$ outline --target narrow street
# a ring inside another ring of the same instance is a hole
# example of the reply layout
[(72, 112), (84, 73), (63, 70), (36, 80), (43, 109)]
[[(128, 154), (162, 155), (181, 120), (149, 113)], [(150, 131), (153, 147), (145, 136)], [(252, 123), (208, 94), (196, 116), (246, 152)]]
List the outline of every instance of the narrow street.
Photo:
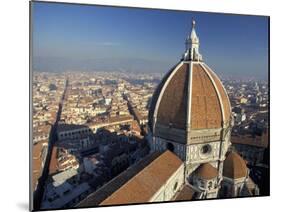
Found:
[(44, 193), (45, 184), (49, 174), (49, 168), (51, 157), (51, 155), (53, 147), (57, 140), (57, 129), (58, 125), (61, 115), (63, 103), (65, 99), (65, 95), (67, 90), (68, 84), (68, 79), (66, 79), (66, 82), (64, 91), (60, 101), (55, 123), (52, 126), (50, 131), (49, 140), (48, 151), (42, 174), (38, 181), (38, 185), (36, 191), (35, 189), (33, 196), (35, 197), (33, 198), (34, 204), (34, 210), (39, 210), (40, 208)]
[(135, 112), (133, 107), (132, 107), (131, 103), (128, 99), (128, 98), (124, 93), (122, 96), (123, 98), (127, 103), (128, 108), (130, 113), (134, 118), (137, 122), (141, 130), (141, 134), (144, 135), (146, 134), (143, 127), (139, 122), (138, 118)]

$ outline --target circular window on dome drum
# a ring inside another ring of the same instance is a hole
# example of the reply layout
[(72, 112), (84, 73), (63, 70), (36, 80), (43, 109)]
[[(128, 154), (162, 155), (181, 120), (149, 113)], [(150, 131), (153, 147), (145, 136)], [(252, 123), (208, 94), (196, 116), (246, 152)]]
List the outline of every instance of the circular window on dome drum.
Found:
[(200, 151), (201, 153), (201, 154), (205, 155), (210, 154), (212, 150), (211, 145), (207, 144), (202, 146)]

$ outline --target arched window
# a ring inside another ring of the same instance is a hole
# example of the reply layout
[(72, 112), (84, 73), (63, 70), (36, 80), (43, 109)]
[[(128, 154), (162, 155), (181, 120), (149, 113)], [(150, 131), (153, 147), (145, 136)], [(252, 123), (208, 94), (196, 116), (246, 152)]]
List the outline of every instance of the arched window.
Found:
[(209, 190), (212, 189), (213, 185), (213, 183), (214, 182), (210, 181), (208, 183), (208, 188)]
[(205, 184), (203, 180), (199, 180), (198, 178), (198, 184), (200, 188), (205, 189)]
[(240, 185), (237, 189), (237, 196), (239, 196), (242, 190), (242, 187)]

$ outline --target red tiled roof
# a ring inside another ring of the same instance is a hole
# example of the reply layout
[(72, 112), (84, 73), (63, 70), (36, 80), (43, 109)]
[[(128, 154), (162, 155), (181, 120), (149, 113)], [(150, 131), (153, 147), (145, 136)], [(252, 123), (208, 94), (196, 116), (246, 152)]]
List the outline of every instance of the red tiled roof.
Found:
[(189, 64), (183, 64), (174, 75), (171, 79), (166, 88), (160, 101), (158, 111), (157, 118), (158, 123), (163, 125), (167, 125), (172, 124), (173, 127), (181, 129), (185, 129), (186, 127), (187, 100), (188, 90)]
[(177, 201), (192, 200), (193, 197), (196, 192), (193, 188), (188, 185), (184, 185), (184, 186), (179, 192), (176, 196), (174, 200)]
[(114, 178), (99, 189), (95, 192), (91, 194), (77, 205), (77, 207), (87, 207), (96, 206), (98, 205), (107, 198), (124, 185), (131, 179), (135, 176), (156, 159), (162, 154), (159, 152), (155, 152), (153, 153), (148, 155), (142, 159), (142, 160), (126, 170), (116, 177)]
[(247, 167), (245, 162), (241, 157), (240, 155), (234, 152), (229, 152), (224, 162), (223, 169), (223, 176), (234, 179), (245, 177), (247, 176)]
[(218, 170), (210, 164), (209, 163), (206, 163), (202, 164), (196, 169), (195, 174), (202, 179), (203, 179), (207, 180), (212, 179), (218, 176)]
[(190, 119), (190, 127), (195, 130), (200, 129), (206, 129), (221, 128), (224, 120), (225, 123), (229, 123), (231, 116), (229, 99), (221, 82), (217, 76), (203, 63), (193, 63), (191, 64), (183, 62), (171, 71), (165, 76), (153, 95), (151, 106), (149, 113), (149, 125), (152, 131), (153, 122), (154, 122), (153, 118), (156, 114), (156, 125), (166, 126), (178, 129), (186, 130), (189, 117), (188, 111), (189, 101), (191, 101), (191, 108), (189, 108), (191, 116)]
[(191, 104), (191, 129), (200, 129), (217, 128), (221, 128), (222, 118), (222, 112), (218, 96), (216, 91), (214, 85), (206, 72), (199, 64), (194, 64), (193, 67), (192, 95)]
[(115, 205), (120, 204), (141, 203), (148, 202), (158, 190), (162, 187), (178, 168), (182, 165), (182, 161), (174, 154), (168, 150), (167, 150), (156, 159), (150, 164), (135, 176), (119, 189), (101, 203), (101, 205)]
[(231, 136), (231, 143), (233, 144), (237, 144), (253, 146), (265, 148), (269, 147), (268, 146), (268, 133), (266, 132), (265, 134), (264, 132), (262, 136), (256, 136), (254, 139), (251, 135), (237, 136)]
[(231, 116), (231, 107), (227, 94), (224, 89), (223, 85), (215, 73), (211, 70), (205, 65), (204, 66), (212, 77), (220, 94), (222, 100), (224, 112), (225, 114), (225, 120), (226, 122), (230, 120)]

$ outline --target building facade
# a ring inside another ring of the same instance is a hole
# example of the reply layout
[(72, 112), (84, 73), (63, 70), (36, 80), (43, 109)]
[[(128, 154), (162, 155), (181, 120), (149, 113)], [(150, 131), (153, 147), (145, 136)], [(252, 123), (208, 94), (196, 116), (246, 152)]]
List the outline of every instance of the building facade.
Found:
[(193, 20), (190, 34), (186, 40), (186, 49), (181, 60), (165, 75), (155, 91), (151, 102), (148, 120), (148, 131), (147, 138), (150, 149), (150, 154), (140, 162), (125, 171), (77, 205), (79, 207), (87, 207), (97, 205), (114, 205), (163, 201), (185, 200), (258, 195), (258, 189), (249, 177), (249, 172), (245, 162), (238, 154), (230, 151), (231, 142), (230, 142), (233, 120), (229, 98), (219, 78), (203, 61), (203, 57), (199, 52), (199, 40), (195, 31), (195, 21)]
[(195, 21), (193, 20), (190, 34), (186, 40), (186, 49), (181, 61), (170, 70), (164, 77), (153, 96), (149, 114), (149, 143), (151, 153), (155, 151), (163, 152), (169, 150), (178, 156), (183, 162), (185, 166), (184, 178), (186, 183), (196, 187), (202, 194), (199, 198), (217, 198), (224, 177), (223, 172), (225, 158), (231, 144), (230, 140), (233, 121), (230, 102), (224, 86), (216, 74), (208, 65), (203, 62), (203, 58), (199, 51), (199, 41), (195, 29)]

